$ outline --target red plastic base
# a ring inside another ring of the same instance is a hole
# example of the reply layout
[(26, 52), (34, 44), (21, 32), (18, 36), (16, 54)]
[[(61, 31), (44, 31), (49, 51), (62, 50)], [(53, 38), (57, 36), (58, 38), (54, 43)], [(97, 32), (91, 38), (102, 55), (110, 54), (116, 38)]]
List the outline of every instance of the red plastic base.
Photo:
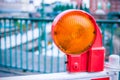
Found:
[(93, 80), (110, 80), (110, 78), (108, 77), (104, 78), (100, 78), (92, 79)]
[(103, 71), (104, 67), (104, 62), (105, 48), (103, 47), (99, 47), (101, 48), (93, 48), (88, 51), (88, 52), (78, 55), (67, 55), (67, 62), (68, 60), (67, 64), (67, 68), (68, 72), (94, 72)]
[(75, 55), (70, 56), (72, 55), (67, 55), (67, 59), (68, 61), (67, 66), (67, 70), (70, 72), (86, 72), (87, 70), (87, 60), (88, 56), (85, 52), (84, 54), (78, 55), (75, 56)]
[(105, 52), (105, 48), (103, 47), (99, 47), (101, 48), (93, 48), (89, 51), (89, 55), (88, 66), (88, 72), (94, 72), (103, 71), (104, 67), (104, 60)]

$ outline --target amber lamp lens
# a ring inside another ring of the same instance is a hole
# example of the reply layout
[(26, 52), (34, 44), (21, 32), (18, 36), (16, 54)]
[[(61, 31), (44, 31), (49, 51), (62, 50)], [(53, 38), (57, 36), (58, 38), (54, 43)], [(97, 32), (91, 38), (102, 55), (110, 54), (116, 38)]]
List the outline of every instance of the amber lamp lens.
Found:
[(70, 12), (68, 13), (67, 13), (61, 17), (55, 25), (52, 31), (53, 34), (52, 34), (54, 41), (59, 48), (64, 52), (67, 54), (80, 54), (89, 49), (93, 43), (95, 38), (95, 28), (93, 23), (90, 17), (91, 16), (87, 16), (89, 15), (82, 13), (84, 12), (79, 13), (81, 12)]

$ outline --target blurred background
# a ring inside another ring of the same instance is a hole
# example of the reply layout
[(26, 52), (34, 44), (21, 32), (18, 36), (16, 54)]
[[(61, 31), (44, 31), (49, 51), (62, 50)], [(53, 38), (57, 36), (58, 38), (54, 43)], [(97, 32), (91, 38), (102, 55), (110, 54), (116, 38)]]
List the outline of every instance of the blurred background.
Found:
[[(81, 9), (86, 11), (90, 13), (95, 16), (95, 17), (101, 19), (99, 18), (103, 18), (105, 19), (110, 18), (111, 15), (113, 15), (113, 18), (118, 19), (120, 18), (120, 11), (119, 13), (120, 9), (120, 1), (118, 0), (112, 1), (114, 0), (48, 0), (50, 1), (46, 0), (0, 0), (0, 17), (24, 17), (28, 18), (35, 17), (43, 18), (41, 17), (48, 18), (53, 18), (58, 14), (63, 11), (69, 9)], [(103, 15), (101, 16), (98, 15)]]
[(66, 67), (65, 60), (66, 62), (66, 57), (63, 52), (60, 51), (53, 42), (51, 36), (51, 26), (54, 19), (58, 14), (65, 10), (72, 9), (76, 9), (83, 10), (89, 13), (95, 18), (97, 23), (101, 29), (101, 31), (103, 39), (103, 44), (106, 49), (106, 56), (105, 61), (108, 61), (108, 56), (112, 54), (116, 54), (120, 55), (120, 0), (0, 0), (0, 77), (3, 77), (20, 75), (37, 74), (61, 72), (65, 72), (66, 71)]

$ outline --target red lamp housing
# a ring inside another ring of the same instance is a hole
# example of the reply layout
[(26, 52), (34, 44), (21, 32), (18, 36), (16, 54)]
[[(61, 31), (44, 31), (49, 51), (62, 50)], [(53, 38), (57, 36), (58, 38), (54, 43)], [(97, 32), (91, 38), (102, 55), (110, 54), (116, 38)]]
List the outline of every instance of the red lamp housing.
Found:
[(93, 17), (89, 14), (81, 10), (68, 10), (59, 14), (54, 20), (52, 26), (52, 36), (53, 40), (59, 49), (63, 51), (67, 56), (67, 70), (70, 72), (94, 72), (103, 71), (104, 67), (104, 61), (105, 49), (102, 44), (102, 36), (100, 30)]

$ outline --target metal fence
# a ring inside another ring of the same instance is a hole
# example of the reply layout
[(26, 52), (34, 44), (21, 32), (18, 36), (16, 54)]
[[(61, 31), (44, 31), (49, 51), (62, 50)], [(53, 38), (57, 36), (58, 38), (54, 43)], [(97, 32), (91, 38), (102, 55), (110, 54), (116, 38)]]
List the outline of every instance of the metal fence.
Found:
[[(53, 42), (51, 36), (51, 25), (53, 20), (51, 19), (43, 19), (17, 18), (0, 18), (0, 66), (13, 68), (23, 70), (44, 73), (62, 72), (66, 71), (66, 66), (64, 62), (66, 61), (66, 56), (59, 50), (58, 49)], [(114, 20), (97, 20), (98, 25), (99, 25), (102, 30), (103, 38), (103, 43), (106, 48), (106, 57), (110, 54), (116, 53), (114, 54), (120, 54), (120, 32), (119, 34), (120, 28), (120, 21)]]

